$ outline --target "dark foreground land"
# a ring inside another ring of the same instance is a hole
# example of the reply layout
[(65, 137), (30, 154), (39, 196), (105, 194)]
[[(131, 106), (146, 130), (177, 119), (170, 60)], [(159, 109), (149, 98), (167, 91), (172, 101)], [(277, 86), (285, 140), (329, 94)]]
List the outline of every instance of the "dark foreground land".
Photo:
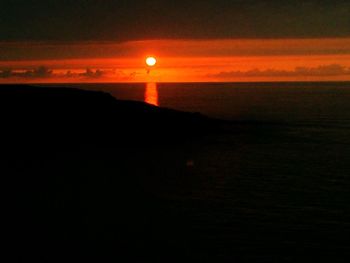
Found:
[(336, 131), (319, 127), (289, 127), (278, 124), (244, 123), (226, 123), (209, 119), (201, 115), (157, 108), (143, 103), (117, 100), (105, 93), (69, 89), (20, 86), (0, 86), (1, 134), (0, 165), (3, 199), (4, 239), (6, 252), (14, 262), (178, 262), (189, 260), (196, 262), (276, 262), (315, 261), (346, 262), (350, 257), (350, 226), (349, 131), (346, 127)]

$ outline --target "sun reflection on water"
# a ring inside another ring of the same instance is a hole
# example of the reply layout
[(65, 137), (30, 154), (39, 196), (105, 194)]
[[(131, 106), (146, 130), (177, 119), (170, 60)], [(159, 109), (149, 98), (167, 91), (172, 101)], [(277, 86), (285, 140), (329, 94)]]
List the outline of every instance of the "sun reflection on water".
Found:
[(159, 106), (158, 98), (158, 94), (157, 85), (156, 83), (150, 82), (151, 83), (147, 83), (146, 86), (145, 92), (144, 99), (146, 103), (151, 104), (155, 106)]

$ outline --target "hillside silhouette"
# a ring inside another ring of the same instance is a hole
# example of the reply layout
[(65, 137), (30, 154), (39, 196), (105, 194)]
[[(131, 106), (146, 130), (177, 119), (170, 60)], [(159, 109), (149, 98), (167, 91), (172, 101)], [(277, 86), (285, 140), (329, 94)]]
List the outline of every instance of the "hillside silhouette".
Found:
[(73, 148), (79, 146), (93, 145), (98, 146), (147, 144), (150, 140), (154, 144), (171, 143), (207, 132), (213, 122), (200, 114), (180, 112), (173, 110), (155, 107), (142, 102), (117, 100), (107, 93), (66, 88), (53, 88), (33, 87), (22, 85), (10, 85), (0, 87), (0, 104), (2, 115), (2, 134), (1, 139), (3, 144), (8, 145), (10, 149), (15, 145), (23, 150), (35, 150), (43, 147), (50, 151), (55, 151), (57, 147)]
[(118, 100), (106, 93), (66, 88), (54, 88), (34, 87), (23, 85), (0, 86), (1, 134), (1, 173), (4, 189), (6, 231), (4, 238), (7, 244), (9, 253), (15, 255), (14, 261), (59, 262), (83, 261), (90, 262), (109, 260), (138, 260), (162, 258), (178, 249), (186, 249), (179, 242), (187, 230), (182, 220), (172, 213), (164, 199), (157, 195), (167, 194), (175, 188), (185, 192), (191, 182), (186, 176), (187, 158), (181, 149), (192, 140), (199, 136), (215, 130), (216, 122), (199, 114), (182, 112), (159, 108), (140, 102)]

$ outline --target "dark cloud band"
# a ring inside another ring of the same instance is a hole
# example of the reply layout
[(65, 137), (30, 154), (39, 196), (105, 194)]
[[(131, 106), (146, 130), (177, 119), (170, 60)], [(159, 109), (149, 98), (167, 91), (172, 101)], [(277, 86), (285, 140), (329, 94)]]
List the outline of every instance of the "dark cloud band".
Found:
[(346, 0), (267, 1), (253, 0), (193, 0), (189, 1), (143, 0), (73, 0), (2, 0), (0, 11), (0, 40), (123, 40), (173, 38), (249, 38), (322, 37), (341, 37), (350, 36), (350, 2)]
[(332, 64), (330, 65), (323, 65), (316, 67), (297, 67), (293, 70), (288, 71), (286, 70), (268, 69), (266, 70), (254, 69), (246, 71), (225, 71), (214, 74), (208, 74), (208, 77), (215, 78), (224, 79), (228, 79), (238, 77), (299, 77), (323, 77), (346, 76), (350, 76), (350, 68), (337, 64)]

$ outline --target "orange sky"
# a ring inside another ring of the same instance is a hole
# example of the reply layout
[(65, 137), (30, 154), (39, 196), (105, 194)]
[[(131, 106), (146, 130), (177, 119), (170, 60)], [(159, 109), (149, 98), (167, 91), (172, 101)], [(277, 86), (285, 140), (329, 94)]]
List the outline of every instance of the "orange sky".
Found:
[[(212, 81), (218, 82), (223, 81), (323, 81), (350, 80), (350, 38), (335, 38), (331, 39), (270, 39), (250, 40), (246, 39), (228, 40), (155, 40), (123, 42), (119, 43), (107, 42), (82, 42), (58, 43), (30, 42), (26, 43), (6, 42), (0, 43), (0, 83), (30, 82), (35, 83), (50, 82), (180, 82), (197, 81), (201, 82)], [(147, 75), (144, 61), (147, 55), (155, 55), (158, 60), (157, 66), (152, 70), (150, 76)], [(47, 67), (48, 71), (42, 72), (35, 70), (41, 66)], [(87, 68), (92, 70), (87, 72)]]

